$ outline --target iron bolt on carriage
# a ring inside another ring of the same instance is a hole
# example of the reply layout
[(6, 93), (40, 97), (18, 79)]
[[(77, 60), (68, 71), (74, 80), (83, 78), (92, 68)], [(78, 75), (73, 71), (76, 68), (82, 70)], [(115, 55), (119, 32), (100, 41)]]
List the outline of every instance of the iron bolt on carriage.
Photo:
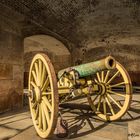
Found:
[[(46, 54), (36, 54), (33, 59), (30, 67), (29, 78), (29, 99), (30, 109), (32, 117), (33, 123), (37, 132), (40, 137), (45, 138), (50, 137), (53, 133), (55, 129), (57, 121), (58, 114), (59, 108), (58, 110), (59, 103), (65, 102), (65, 101), (78, 96), (85, 94), (90, 106), (97, 116), (106, 121), (112, 121), (116, 120), (120, 118), (124, 115), (128, 108), (131, 100), (132, 91), (132, 87), (131, 80), (127, 72), (123, 66), (113, 58), (114, 57), (109, 56), (104, 59), (89, 63), (71, 67), (58, 71), (57, 78), (52, 64), (50, 60)], [(118, 87), (123, 87), (123, 91), (118, 92), (116, 89)]]

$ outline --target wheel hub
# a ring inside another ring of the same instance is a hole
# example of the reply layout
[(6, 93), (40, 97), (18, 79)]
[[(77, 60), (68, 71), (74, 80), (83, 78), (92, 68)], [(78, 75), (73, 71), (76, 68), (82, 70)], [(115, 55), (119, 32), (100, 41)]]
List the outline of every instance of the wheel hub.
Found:
[(100, 83), (99, 87), (100, 85), (100, 92), (98, 92), (102, 95), (105, 95), (106, 94), (107, 86), (106, 84), (102, 83)]
[(35, 89), (35, 95), (34, 93), (36, 101), (39, 102), (41, 101), (42, 95), (41, 88), (37, 86)]
[(29, 96), (32, 102), (40, 102), (42, 97), (42, 95), (41, 88), (39, 87), (34, 88), (32, 91), (31, 91)]

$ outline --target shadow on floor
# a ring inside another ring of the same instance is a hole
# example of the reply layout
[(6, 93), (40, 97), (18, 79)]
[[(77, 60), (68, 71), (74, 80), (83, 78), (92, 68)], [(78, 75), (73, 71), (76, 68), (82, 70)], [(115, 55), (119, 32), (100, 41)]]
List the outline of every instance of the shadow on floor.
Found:
[[(134, 100), (132, 100), (130, 108), (126, 114), (120, 120), (113, 122), (103, 122), (102, 120), (95, 116), (94, 112), (91, 109), (89, 105), (85, 104), (86, 102), (80, 104), (74, 103), (68, 103), (62, 104), (60, 105), (63, 117), (68, 122), (69, 126), (69, 135), (67, 138), (67, 139), (71, 139), (80, 137), (85, 136), (91, 133), (93, 133), (97, 131), (102, 129), (108, 125), (113, 124), (120, 123), (119, 126), (122, 122), (126, 122), (136, 120), (140, 118), (140, 101)], [(18, 119), (13, 121), (11, 121), (15, 116), (15, 114), (17, 118), (20, 114), (25, 113), (27, 112), (28, 108), (29, 107), (25, 107), (27, 108), (21, 111), (16, 111), (11, 113), (3, 114), (1, 119), (0, 120), (0, 126), (1, 128), (12, 129), (18, 132), (15, 135), (3, 138), (3, 140), (7, 140), (14, 136), (15, 136), (28, 129), (31, 127), (32, 127), (32, 125), (25, 128), (26, 129), (21, 129), (9, 127), (7, 127), (7, 125), (20, 121), (26, 120), (30, 115), (28, 111), (28, 117), (26, 116), (23, 118)], [(9, 119), (8, 123), (4, 121), (8, 120)], [(88, 130), (87, 128), (88, 125)], [(56, 137), (55, 139), (57, 139)], [(5, 123), (2, 123), (3, 122)]]
[[(101, 118), (96, 117), (94, 113), (91, 109), (89, 105), (85, 104), (69, 103), (62, 104), (60, 105), (62, 114), (63, 114), (65, 121), (66, 119), (69, 125), (69, 134), (68, 138), (70, 139), (84, 136), (99, 130), (105, 127), (111, 123), (112, 124), (117, 124), (121, 125), (123, 121), (125, 124), (129, 121), (131, 121), (135, 120), (140, 119), (140, 101), (134, 100), (132, 100), (131, 105), (129, 109), (123, 117), (119, 120), (112, 122), (105, 122), (100, 119)], [(89, 127), (90, 129), (88, 130), (83, 128), (87, 125), (91, 126)], [(80, 111), (77, 111), (78, 110)], [(67, 114), (68, 113), (70, 114)]]
[[(32, 124), (31, 121), (32, 121), (28, 111), (28, 110), (27, 106), (26, 108), (24, 108), (20, 110), (14, 110), (10, 112), (4, 113), (0, 115), (0, 129), (1, 133), (0, 135), (0, 139), (5, 140), (7, 140), (13, 137), (30, 128), (31, 126), (32, 128)], [(30, 121), (28, 122), (31, 122), (27, 124), (26, 122)]]

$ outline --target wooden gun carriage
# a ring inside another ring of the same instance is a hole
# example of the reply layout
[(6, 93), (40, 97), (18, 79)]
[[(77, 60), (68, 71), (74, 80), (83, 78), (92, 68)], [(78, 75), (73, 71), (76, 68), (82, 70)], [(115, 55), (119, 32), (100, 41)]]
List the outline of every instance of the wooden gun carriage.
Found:
[[(29, 99), (30, 109), (34, 125), (37, 132), (40, 137), (46, 138), (52, 135), (54, 131), (56, 126), (59, 109), (59, 104), (68, 100), (84, 94), (86, 95), (90, 106), (97, 116), (106, 121), (112, 121), (116, 120), (120, 118), (124, 115), (128, 108), (130, 104), (132, 92), (132, 86), (130, 78), (127, 72), (123, 66), (113, 58), (114, 57), (109, 56), (103, 59), (97, 61), (79, 65), (60, 70), (56, 76), (53, 66), (50, 60), (46, 54), (36, 54), (33, 59), (30, 67), (29, 78)], [(123, 91), (116, 91), (116, 87), (123, 87)]]

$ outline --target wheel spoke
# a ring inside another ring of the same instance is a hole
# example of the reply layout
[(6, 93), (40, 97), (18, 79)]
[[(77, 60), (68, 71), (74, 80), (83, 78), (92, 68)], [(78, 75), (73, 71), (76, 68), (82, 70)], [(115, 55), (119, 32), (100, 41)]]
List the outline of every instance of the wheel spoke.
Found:
[(39, 115), (39, 105), (37, 105), (37, 107), (35, 115), (35, 119), (36, 121)]
[(40, 81), (39, 85), (41, 86), (41, 80), (42, 76), (41, 78), (42, 72), (42, 63), (40, 59), (39, 61), (39, 66), (38, 64), (39, 68), (39, 83)]
[(48, 88), (50, 81), (49, 80), (49, 76), (47, 76), (47, 78), (42, 88), (42, 91), (46, 91), (47, 87)]
[(94, 81), (97, 83), (99, 83), (95, 77)]
[(32, 81), (30, 82), (33, 87), (36, 88), (37, 87), (35, 83)]
[(99, 94), (97, 95), (96, 96), (92, 101), (94, 103), (97, 98), (98, 98)]
[(109, 93), (110, 93), (123, 97), (124, 97), (126, 96), (122, 94), (114, 91), (108, 90), (106, 91)]
[(38, 119), (36, 119), (36, 110), (34, 109), (32, 109), (32, 113), (35, 119), (36, 124), (38, 125)]
[(126, 84), (125, 82), (121, 82), (113, 85), (110, 85), (110, 87), (116, 87)]
[(111, 78), (107, 83), (109, 84), (120, 72), (121, 71), (117, 71)]
[(41, 97), (43, 98), (45, 104), (49, 109), (52, 113), (52, 106), (46, 96)]
[(38, 84), (37, 81), (37, 77), (34, 70), (32, 70), (32, 73), (35, 83)]
[(106, 116), (106, 102), (105, 97), (103, 101), (103, 107), (104, 113)]
[(41, 88), (42, 88), (44, 81), (44, 79), (46, 74), (46, 70), (44, 65), (43, 65), (41, 78), (41, 86), (40, 84)]
[(33, 103), (32, 104), (32, 108), (35, 109), (37, 105), (37, 102)]
[(96, 111), (96, 108), (92, 100), (90, 95), (88, 94), (87, 93), (87, 98), (90, 104), (92, 109), (95, 111)]
[[(46, 130), (47, 128), (46, 122), (46, 118), (44, 110), (43, 103), (41, 103), (42, 113), (42, 121), (43, 125), (42, 123), (43, 127), (43, 130)], [(48, 123), (48, 120), (47, 121)]]
[(101, 103), (102, 97), (103, 97), (102, 94), (99, 98), (98, 106), (97, 107), (97, 111), (99, 111)]
[(106, 95), (117, 105), (120, 109), (122, 108), (114, 98), (109, 94)]
[(49, 127), (50, 119), (49, 111), (44, 102), (43, 100), (43, 107), (45, 115), (47, 122), (47, 123)]
[(41, 105), (39, 105), (39, 128), (42, 128), (42, 112)]
[(98, 71), (96, 74), (99, 82), (101, 82), (101, 79)]
[(102, 71), (101, 74), (101, 81), (104, 82), (104, 71)]
[(108, 99), (109, 98), (105, 97), (107, 103), (109, 107), (112, 114), (113, 115), (115, 115), (114, 111), (111, 104)]
[(105, 84), (107, 81), (109, 76), (110, 70), (108, 70), (105, 77), (104, 82)]
[(51, 92), (42, 92), (42, 96), (51, 95), (53, 93)]
[(39, 78), (39, 70), (37, 62), (35, 64), (35, 69), (37, 80), (36, 78), (37, 82), (37, 83), (39, 87), (39, 81), (40, 83)]

